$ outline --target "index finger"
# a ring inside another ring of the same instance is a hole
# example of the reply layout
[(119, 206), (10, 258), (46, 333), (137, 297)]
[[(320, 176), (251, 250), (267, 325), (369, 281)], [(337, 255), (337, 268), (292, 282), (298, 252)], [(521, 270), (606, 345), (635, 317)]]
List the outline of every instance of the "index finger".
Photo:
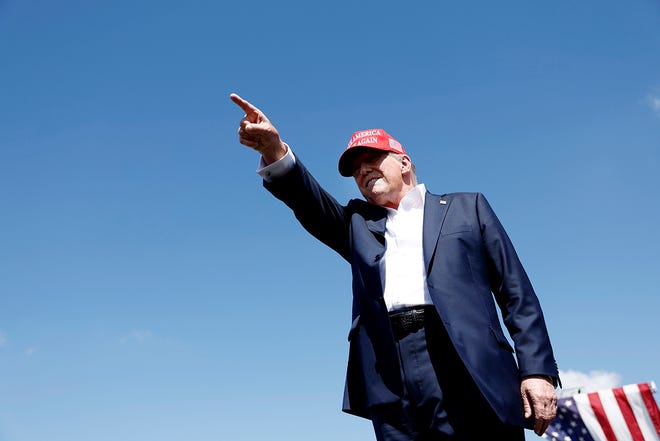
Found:
[(230, 96), (231, 100), (239, 106), (246, 114), (255, 113), (259, 113), (259, 110), (253, 105), (239, 96), (233, 92)]

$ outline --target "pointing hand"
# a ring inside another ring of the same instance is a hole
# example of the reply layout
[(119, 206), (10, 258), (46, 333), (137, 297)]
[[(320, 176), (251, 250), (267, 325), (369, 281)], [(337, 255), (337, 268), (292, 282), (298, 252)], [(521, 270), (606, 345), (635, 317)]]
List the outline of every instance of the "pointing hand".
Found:
[(238, 131), (239, 139), (240, 143), (257, 151), (261, 154), (265, 162), (269, 164), (278, 160), (286, 154), (288, 147), (282, 141), (277, 130), (265, 115), (256, 107), (233, 92), (230, 96), (231, 100), (239, 106), (245, 112), (245, 116), (241, 120)]

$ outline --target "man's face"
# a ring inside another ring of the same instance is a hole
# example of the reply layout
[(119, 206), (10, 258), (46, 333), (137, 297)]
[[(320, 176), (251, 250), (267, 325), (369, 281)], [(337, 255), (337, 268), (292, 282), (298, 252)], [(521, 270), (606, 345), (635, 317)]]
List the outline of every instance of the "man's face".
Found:
[(365, 148), (353, 158), (353, 176), (360, 191), (369, 203), (393, 208), (397, 208), (400, 201), (407, 191), (404, 181), (404, 175), (410, 172), (410, 162), (407, 156), (400, 156), (374, 149)]

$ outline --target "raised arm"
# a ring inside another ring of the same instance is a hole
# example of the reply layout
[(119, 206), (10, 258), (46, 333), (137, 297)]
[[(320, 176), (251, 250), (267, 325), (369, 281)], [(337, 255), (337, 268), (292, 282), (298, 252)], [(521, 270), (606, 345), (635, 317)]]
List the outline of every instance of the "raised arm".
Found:
[[(297, 158), (290, 170), (274, 179), (264, 179), (265, 188), (292, 209), (296, 217), (306, 230), (322, 242), (336, 251), (348, 261), (349, 256), (348, 235), (348, 227), (349, 215), (344, 207), (323, 189)], [(262, 112), (252, 104), (235, 94), (231, 94), (230, 99), (246, 113), (240, 123), (238, 131), (240, 143), (259, 152), (266, 164), (274, 163), (287, 154), (288, 146), (280, 138), (278, 131)]]

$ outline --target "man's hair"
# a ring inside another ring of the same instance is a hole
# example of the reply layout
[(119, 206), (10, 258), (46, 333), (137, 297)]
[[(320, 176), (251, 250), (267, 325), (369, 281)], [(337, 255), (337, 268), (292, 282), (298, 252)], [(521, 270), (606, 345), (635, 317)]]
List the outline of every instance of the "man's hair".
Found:
[[(409, 158), (411, 162), (411, 180), (413, 185), (417, 185), (416, 169), (414, 164), (410, 158), (409, 156)], [(402, 162), (404, 156), (408, 156), (403, 154), (393, 152), (389, 152), (389, 154), (396, 158), (399, 162)]]

